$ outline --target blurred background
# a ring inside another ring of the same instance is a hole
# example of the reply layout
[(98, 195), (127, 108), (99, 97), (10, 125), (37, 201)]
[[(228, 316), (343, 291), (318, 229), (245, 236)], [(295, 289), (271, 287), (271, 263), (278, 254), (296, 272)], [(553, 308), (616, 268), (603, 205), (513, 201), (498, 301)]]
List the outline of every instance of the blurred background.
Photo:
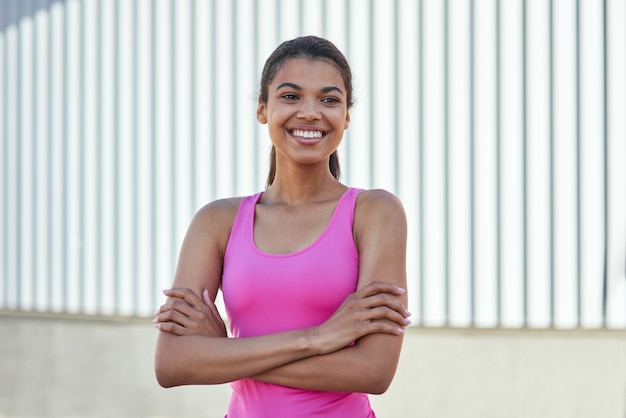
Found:
[(270, 145), (265, 128), (256, 122), (258, 83), (264, 61), (280, 42), (304, 34), (322, 35), (337, 44), (352, 65), (357, 100), (340, 152), (343, 182), (356, 187), (389, 189), (403, 200), (409, 221), (408, 276), (412, 320), (397, 378), (387, 395), (372, 398), (380, 417), (626, 417), (626, 30), (626, 1), (613, 0), (0, 0), (0, 355), (0, 417), (223, 417), (229, 387), (159, 389), (151, 370), (155, 333), (150, 320), (173, 276), (178, 250), (192, 216), (201, 206), (217, 198), (254, 193), (264, 188)]

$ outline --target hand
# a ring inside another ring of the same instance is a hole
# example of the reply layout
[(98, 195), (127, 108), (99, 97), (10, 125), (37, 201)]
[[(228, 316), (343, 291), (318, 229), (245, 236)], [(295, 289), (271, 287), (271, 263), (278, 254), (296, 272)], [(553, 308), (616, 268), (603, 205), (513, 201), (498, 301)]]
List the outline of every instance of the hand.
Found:
[(411, 322), (407, 319), (410, 315), (399, 297), (406, 292), (391, 283), (374, 282), (348, 296), (342, 304), (329, 319), (315, 329), (316, 344), (319, 344), (321, 354), (327, 354), (345, 347), (352, 342), (368, 334), (379, 333), (394, 335), (403, 335), (404, 327)]
[(168, 298), (167, 302), (159, 308), (155, 316), (154, 324), (157, 329), (177, 335), (200, 335), (214, 337), (227, 337), (226, 327), (215, 305), (211, 300), (207, 289), (202, 292), (202, 301), (192, 290), (185, 288), (176, 288), (166, 290), (163, 292)]

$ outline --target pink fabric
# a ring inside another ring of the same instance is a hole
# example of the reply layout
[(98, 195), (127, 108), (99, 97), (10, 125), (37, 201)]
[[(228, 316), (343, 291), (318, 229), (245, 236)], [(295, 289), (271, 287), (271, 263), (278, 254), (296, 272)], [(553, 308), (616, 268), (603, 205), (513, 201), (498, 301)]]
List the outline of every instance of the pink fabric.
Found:
[[(269, 254), (259, 250), (254, 244), (253, 227), (255, 207), (262, 193), (244, 198), (234, 222), (225, 255), (222, 288), (226, 310), (229, 318), (231, 330), (234, 337), (247, 337), (292, 330), (318, 325), (330, 317), (348, 295), (356, 290), (359, 258), (353, 239), (352, 228), (355, 203), (359, 190), (350, 188), (342, 196), (328, 225), (320, 237), (308, 247), (298, 252), (287, 254)], [(368, 418), (375, 417), (366, 394), (338, 392), (317, 392), (257, 382), (249, 379), (242, 379), (231, 384), (233, 391), (228, 411), (228, 418), (291, 418), (295, 417), (354, 418)]]

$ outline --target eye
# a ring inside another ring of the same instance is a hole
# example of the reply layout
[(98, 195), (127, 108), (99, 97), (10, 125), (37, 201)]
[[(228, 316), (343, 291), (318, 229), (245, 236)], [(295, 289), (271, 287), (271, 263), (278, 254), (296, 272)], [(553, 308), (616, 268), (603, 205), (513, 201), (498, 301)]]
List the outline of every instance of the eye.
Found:
[(294, 94), (290, 93), (287, 93), (280, 96), (281, 98), (290, 101), (294, 101), (298, 99), (298, 96)]
[(329, 104), (333, 104), (340, 103), (340, 101), (338, 98), (334, 97), (330, 96), (332, 97), (326, 97), (322, 99), (322, 102)]

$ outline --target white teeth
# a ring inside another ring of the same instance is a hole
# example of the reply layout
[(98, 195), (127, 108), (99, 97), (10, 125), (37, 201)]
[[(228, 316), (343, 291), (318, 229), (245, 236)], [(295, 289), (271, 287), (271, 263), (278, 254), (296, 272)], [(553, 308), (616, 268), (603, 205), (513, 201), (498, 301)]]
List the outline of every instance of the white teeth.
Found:
[(292, 135), (304, 138), (321, 138), (323, 134), (321, 131), (314, 131), (298, 130), (294, 130)]

